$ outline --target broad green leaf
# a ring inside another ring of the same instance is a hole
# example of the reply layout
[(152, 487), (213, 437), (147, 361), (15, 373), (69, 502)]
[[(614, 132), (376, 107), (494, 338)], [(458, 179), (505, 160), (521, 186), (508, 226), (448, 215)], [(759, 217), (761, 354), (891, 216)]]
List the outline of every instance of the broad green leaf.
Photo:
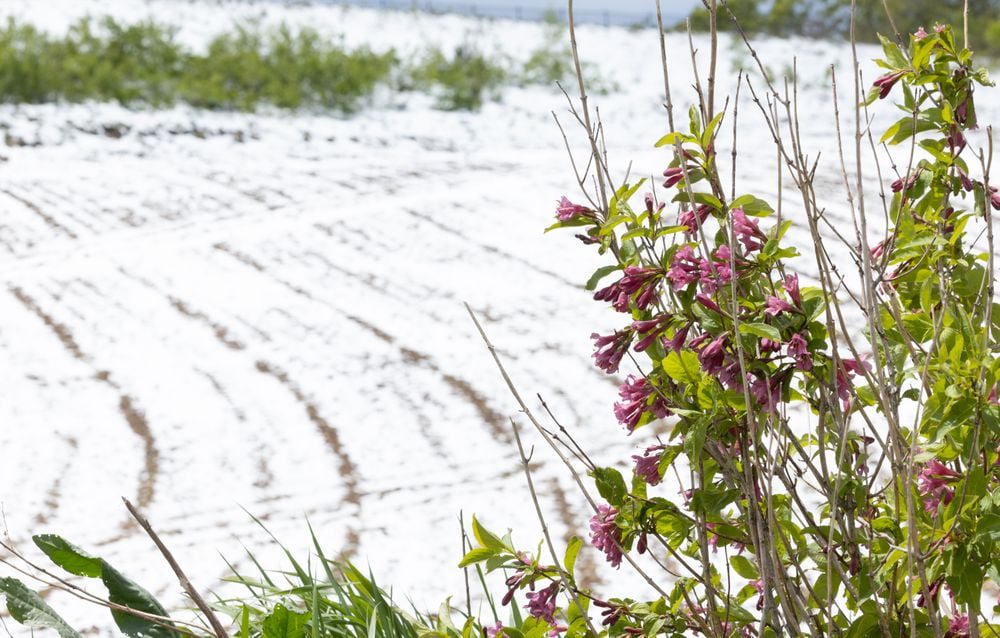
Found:
[(70, 626), (35, 592), (30, 589), (16, 578), (0, 578), (0, 591), (5, 596), (7, 609), (13, 619), (28, 628), (46, 628), (55, 630), (61, 638), (80, 638), (80, 634)]
[(751, 580), (755, 580), (759, 578), (759, 574), (757, 569), (749, 559), (741, 555), (734, 555), (730, 557), (730, 565), (737, 574), (744, 578)]
[(484, 547), (480, 547), (471, 550), (464, 556), (458, 565), (460, 569), (472, 564), (483, 561), (497, 554), (496, 551), (492, 549)]
[(480, 524), (477, 518), (473, 515), (472, 522), (473, 535), (482, 547), (498, 551), (506, 549), (500, 539)]
[(101, 576), (102, 567), (100, 559), (91, 556), (59, 536), (51, 534), (34, 535), (32, 539), (36, 546), (46, 554), (52, 562), (68, 572), (75, 575), (96, 578)]
[(624, 502), (627, 494), (627, 489), (626, 484), (620, 472), (612, 468), (603, 468), (599, 467), (594, 469), (592, 474), (599, 492), (604, 499), (613, 506), (620, 508)]
[(701, 378), (700, 363), (696, 354), (687, 350), (683, 350), (678, 353), (671, 351), (662, 362), (662, 366), (664, 371), (672, 380), (690, 384), (696, 384)]
[[(166, 618), (168, 614), (159, 602), (146, 590), (119, 572), (104, 560), (100, 558), (102, 567), (101, 578), (108, 590), (110, 601), (137, 611)], [(125, 634), (133, 638), (180, 638), (180, 633), (174, 630), (170, 626), (166, 627), (127, 612), (112, 610), (112, 615), (119, 629)]]
[(289, 610), (283, 605), (278, 603), (268, 616), (264, 618), (262, 625), (262, 632), (263, 638), (300, 638), (304, 637), (307, 616)]
[(763, 323), (741, 323), (739, 327), (741, 334), (748, 334), (769, 339), (776, 342), (781, 342), (781, 336), (779, 330), (773, 326)]
[(587, 282), (585, 288), (586, 290), (591, 291), (595, 290), (598, 283), (602, 279), (613, 272), (620, 270), (621, 267), (617, 265), (605, 266), (597, 269)]

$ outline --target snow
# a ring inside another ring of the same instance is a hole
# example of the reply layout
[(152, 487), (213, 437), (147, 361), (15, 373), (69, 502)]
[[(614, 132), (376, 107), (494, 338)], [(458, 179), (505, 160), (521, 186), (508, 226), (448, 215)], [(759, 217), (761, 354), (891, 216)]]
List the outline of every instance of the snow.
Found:
[[(30, 534), (53, 531), (102, 556), (175, 607), (183, 602), (177, 583), (121, 506), (121, 495), (138, 504), (201, 589), (213, 588), (227, 573), (225, 558), (247, 570), (243, 544), (279, 568), (280, 553), (242, 509), (258, 517), (296, 553), (308, 551), (307, 518), (327, 550), (369, 565), (382, 583), (425, 609), (464, 592), (458, 517), (476, 515), (492, 529), (513, 528), (521, 546), (532, 549), (540, 535), (509, 432), (509, 416), (517, 420), (535, 450), (535, 479), (555, 537), (586, 536), (588, 508), (561, 464), (530, 431), (467, 316), (463, 301), (476, 310), (524, 396), (539, 415), (538, 392), (599, 464), (621, 464), (652, 441), (647, 431), (628, 438), (611, 415), (617, 382), (589, 365), (590, 332), (612, 330), (620, 319), (581, 289), (601, 261), (566, 232), (543, 235), (559, 195), (577, 196), (554, 110), (579, 151), (580, 136), (558, 91), (536, 87), (511, 90), (478, 113), (442, 113), (421, 96), (397, 97), (349, 119), (320, 113), (217, 114), (182, 107), (150, 112), (103, 104), (0, 107), (0, 125), (17, 144), (4, 149), (0, 194), (0, 265), (7, 290), (0, 297), (0, 385), (3, 506), (9, 539), (31, 555)], [(349, 44), (414, 51), (473, 40), (485, 50), (518, 58), (544, 42), (543, 25), (302, 4), (68, 0), (6, 0), (0, 11), (59, 33), (80, 15), (110, 13), (123, 20), (156, 19), (178, 25), (178, 38), (195, 49), (239, 19), (309, 26)], [(599, 106), (615, 175), (658, 175), (669, 155), (651, 144), (667, 130), (656, 32), (583, 26), (578, 30), (582, 56), (621, 89), (591, 98)], [(850, 136), (850, 49), (820, 41), (764, 39), (758, 52), (779, 73), (797, 59), (804, 145), (819, 162), (818, 180), (832, 224), (849, 224), (833, 128), (828, 68), (838, 72), (845, 140)], [(745, 87), (738, 103), (738, 190), (776, 200), (775, 150)], [(670, 34), (668, 42), (677, 119), (685, 122), (693, 82), (686, 36)], [(734, 70), (751, 64), (741, 43), (722, 39), (719, 95), (732, 95)], [(588, 548), (580, 558), (584, 569), (641, 595), (644, 585), (602, 565), (602, 556)], [(105, 614), (54, 594), (50, 600), (77, 625), (106, 627)], [(786, 176), (783, 206), (799, 241), (808, 235)], [(980, 100), (980, 118), (995, 121), (1000, 102)], [(892, 117), (880, 104), (875, 131)], [(698, 36), (699, 61), (704, 65), (708, 44)], [(809, 277), (809, 256), (792, 264)], [(858, 55), (869, 60), (877, 50), (864, 45)], [(728, 138), (718, 156), (728, 162)]]

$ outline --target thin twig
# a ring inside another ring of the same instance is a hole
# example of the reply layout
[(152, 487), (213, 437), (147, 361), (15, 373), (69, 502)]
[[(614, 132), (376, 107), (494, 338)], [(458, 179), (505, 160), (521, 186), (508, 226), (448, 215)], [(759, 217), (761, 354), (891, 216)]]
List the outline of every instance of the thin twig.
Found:
[(174, 572), (182, 587), (209, 622), (217, 638), (229, 638), (227, 632), (214, 612), (194, 587), (167, 547), (153, 529), (148, 520), (142, 516), (127, 498), (122, 497), (125, 507), (154, 543)]

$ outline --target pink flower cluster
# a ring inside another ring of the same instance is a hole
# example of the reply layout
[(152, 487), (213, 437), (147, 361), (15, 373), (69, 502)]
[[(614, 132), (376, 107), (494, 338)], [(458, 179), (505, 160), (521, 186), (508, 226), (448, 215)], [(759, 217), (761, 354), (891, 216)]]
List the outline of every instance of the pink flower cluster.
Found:
[(683, 245), (674, 255), (671, 261), (671, 266), (666, 275), (670, 281), (674, 290), (682, 290), (692, 283), (700, 283), (703, 290), (709, 293), (714, 293), (721, 285), (728, 284), (732, 278), (731, 261), (732, 255), (728, 246), (724, 245), (717, 249), (712, 260), (697, 257), (691, 245)]
[(949, 504), (954, 496), (954, 489), (948, 486), (952, 483), (961, 478), (961, 474), (952, 470), (936, 459), (933, 459), (925, 465), (918, 475), (918, 492), (922, 495), (924, 508), (929, 513), (935, 513), (940, 503)]
[(612, 284), (597, 291), (594, 295), (594, 300), (610, 302), (618, 312), (629, 312), (629, 300), (635, 297), (635, 307), (645, 311), (655, 297), (656, 284), (665, 272), (659, 268), (642, 268), (634, 266), (629, 266), (624, 269), (624, 276)]
[(622, 559), (621, 540), (621, 533), (615, 522), (618, 510), (609, 504), (602, 504), (598, 506), (598, 512), (590, 519), (591, 541), (594, 547), (604, 552), (607, 560), (614, 567), (619, 567)]
[(619, 395), (622, 400), (614, 404), (614, 413), (619, 422), (627, 428), (630, 434), (638, 426), (644, 414), (649, 413), (655, 418), (664, 418), (671, 414), (666, 401), (649, 382), (645, 377), (636, 377), (630, 374), (619, 390)]
[(556, 598), (559, 588), (559, 582), (557, 581), (545, 588), (534, 592), (529, 592), (526, 597), (529, 603), (525, 606), (531, 616), (544, 620), (550, 624), (556, 624), (554, 616), (556, 605)]
[(637, 455), (633, 455), (632, 458), (635, 462), (635, 475), (642, 477), (645, 482), (650, 485), (657, 485), (662, 479), (659, 469), (659, 465), (662, 455), (663, 446), (657, 445), (646, 448), (642, 456)]
[(582, 218), (596, 221), (596, 214), (594, 210), (584, 206), (572, 203), (567, 197), (563, 196), (558, 203), (556, 211), (556, 217), (559, 221), (566, 222)]
[(628, 349), (633, 337), (633, 331), (629, 328), (604, 336), (592, 332), (591, 337), (595, 343), (595, 351), (593, 355), (597, 367), (610, 374), (617, 373), (622, 358)]

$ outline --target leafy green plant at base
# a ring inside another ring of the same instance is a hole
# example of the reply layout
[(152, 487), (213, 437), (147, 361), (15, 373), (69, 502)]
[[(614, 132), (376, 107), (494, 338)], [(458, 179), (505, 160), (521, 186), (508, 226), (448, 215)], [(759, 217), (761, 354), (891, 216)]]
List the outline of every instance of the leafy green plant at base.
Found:
[[(191, 632), (180, 628), (171, 621), (165, 609), (149, 592), (117, 570), (102, 558), (89, 555), (68, 541), (56, 535), (45, 534), (32, 537), (35, 545), (56, 565), (70, 574), (82, 577), (100, 579), (107, 590), (113, 619), (118, 629), (131, 638), (179, 638)], [(6, 599), (8, 611), (14, 619), (28, 627), (42, 627), (56, 630), (62, 638), (73, 638), (78, 635), (55, 611), (32, 590), (15, 578), (1, 578), (0, 583), (0, 592)]]

